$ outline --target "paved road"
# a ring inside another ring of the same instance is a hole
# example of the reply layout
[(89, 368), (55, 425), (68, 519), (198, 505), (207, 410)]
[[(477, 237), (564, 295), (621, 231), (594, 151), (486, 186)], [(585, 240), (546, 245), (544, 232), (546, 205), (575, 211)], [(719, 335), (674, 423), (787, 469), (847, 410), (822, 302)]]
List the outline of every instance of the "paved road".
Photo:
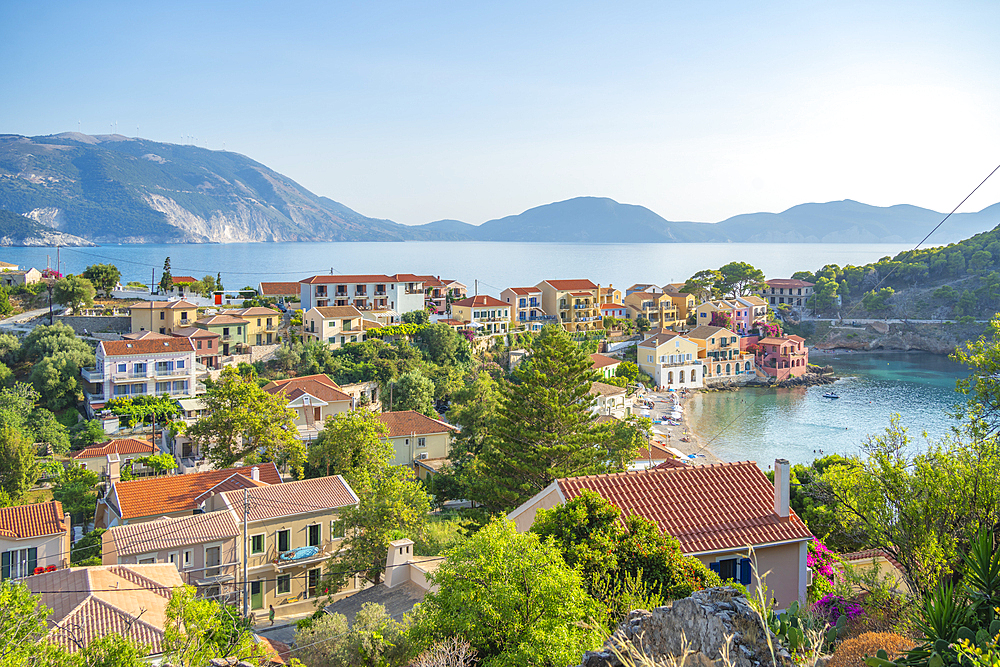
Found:
[[(42, 308), (24, 312), (6, 319), (0, 320), (0, 328), (14, 328), (26, 330), (30, 330), (33, 326), (28, 326), (26, 323), (33, 319), (49, 314), (49, 307)], [(58, 307), (53, 310), (54, 314), (58, 315), (62, 313), (64, 308)]]

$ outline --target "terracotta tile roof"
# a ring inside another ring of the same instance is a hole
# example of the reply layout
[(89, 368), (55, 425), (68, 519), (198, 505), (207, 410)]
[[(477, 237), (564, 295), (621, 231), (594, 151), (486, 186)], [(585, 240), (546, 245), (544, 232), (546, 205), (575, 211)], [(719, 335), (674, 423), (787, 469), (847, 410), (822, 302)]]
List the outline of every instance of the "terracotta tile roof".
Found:
[(810, 282), (794, 279), (772, 279), (764, 281), (769, 287), (782, 288), (790, 288), (811, 287), (815, 285)]
[(423, 467), (433, 472), (438, 472), (449, 464), (450, 460), (445, 457), (436, 457), (438, 458), (418, 459), (413, 461), (414, 465)]
[(592, 362), (591, 366), (594, 369), (599, 369), (618, 364), (623, 360), (597, 353), (594, 353), (589, 355)]
[(351, 397), (342, 391), (334, 381), (324, 374), (313, 375), (274, 381), (263, 387), (264, 391), (271, 394), (283, 394), (287, 400), (291, 401), (305, 394), (329, 402), (350, 401)]
[(260, 294), (265, 297), (270, 296), (300, 296), (300, 286), (298, 282), (260, 282)]
[(664, 460), (651, 469), (667, 469), (686, 468), (690, 468), (691, 464), (679, 459), (673, 458), (672, 457)]
[(536, 287), (512, 287), (508, 289), (514, 293), (519, 295), (540, 294), (541, 290)]
[(744, 302), (748, 305), (755, 306), (766, 306), (767, 302), (763, 299), (757, 296), (753, 295), (749, 295), (745, 296), (737, 297), (737, 301)]
[(805, 340), (797, 336), (784, 336), (779, 338), (773, 337), (766, 337), (758, 340), (758, 344), (764, 344), (783, 345), (798, 342), (802, 342)]
[[(340, 475), (309, 479), (253, 488), (248, 491), (249, 504), (248, 521), (258, 521), (290, 515), (305, 514), (354, 505), (358, 503), (358, 497)], [(226, 503), (235, 513), (238, 523), (243, 521), (244, 496), (242, 491), (231, 491), (221, 494)]]
[(597, 285), (589, 280), (583, 279), (578, 279), (576, 280), (549, 280), (543, 281), (557, 290), (583, 290), (596, 289)]
[(315, 307), (311, 309), (317, 311), (324, 319), (339, 318), (355, 318), (362, 317), (362, 313), (354, 306), (325, 306), (321, 307)]
[(170, 336), (179, 337), (201, 339), (220, 338), (221, 334), (192, 326), (173, 330)]
[(261, 635), (255, 635), (256, 640), (264, 647), (266, 655), (270, 661), (270, 665), (285, 665), (290, 658), (292, 650), (290, 646), (284, 642)]
[(121, 339), (133, 340), (156, 339), (163, 339), (170, 338), (170, 335), (157, 333), (151, 330), (142, 330), (142, 331), (123, 334)]
[(69, 518), (63, 511), (61, 502), (55, 500), (42, 503), (12, 507), (0, 508), (0, 536), (18, 539), (46, 536), (67, 532)]
[(882, 558), (902, 572), (904, 571), (900, 563), (881, 549), (870, 549), (861, 551), (840, 554), (841, 560), (852, 562), (870, 559), (875, 560)]
[(192, 283), (197, 282), (197, 279), (191, 276), (172, 276), (172, 284), (185, 283)]
[(99, 349), (103, 350), (103, 356), (119, 356), (142, 355), (169, 353), (182, 353), (194, 351), (194, 346), (189, 339), (166, 336), (162, 338), (149, 337), (139, 340), (101, 341), (98, 345)]
[(702, 325), (690, 330), (687, 334), (687, 338), (694, 339), (704, 340), (719, 334), (721, 332), (725, 332), (729, 335), (736, 335), (735, 332), (732, 332), (727, 329), (720, 327), (708, 325)]
[(255, 317), (259, 316), (272, 317), (281, 315), (280, 311), (274, 310), (270, 308), (262, 307), (254, 307), (230, 310), (228, 313), (242, 317)]
[(113, 536), (115, 545), (120, 556), (130, 556), (177, 548), (190, 545), (216, 541), (241, 535), (241, 528), (230, 510), (219, 511), (176, 518), (167, 518), (154, 521), (116, 526), (109, 529)]
[(298, 281), (301, 284), (328, 284), (332, 283), (341, 284), (374, 283), (390, 283), (395, 282), (392, 276), (381, 274), (356, 274), (352, 275), (319, 275)]
[[(155, 516), (184, 511), (192, 511), (199, 506), (195, 501), (202, 493), (236, 473), (250, 477), (253, 465), (243, 467), (144, 479), (115, 483), (112, 490), (107, 497), (117, 499), (119, 514), (123, 519), (128, 519)], [(269, 484), (278, 484), (282, 482), (274, 462), (257, 465), (260, 472), (260, 480)]]
[(589, 391), (590, 395), (601, 395), (606, 396), (626, 393), (626, 389), (618, 386), (600, 382), (593, 382)]
[(371, 321), (372, 320), (363, 319), (361, 323), (362, 325), (362, 330), (374, 329), (378, 328), (382, 328), (383, 325), (377, 322)]
[(509, 307), (509, 304), (493, 297), (486, 295), (477, 295), (453, 303), (452, 306), (473, 307)]
[(425, 287), (444, 287), (447, 283), (434, 276), (430, 275), (421, 275), (414, 277), (422, 282), (423, 282)]
[(395, 411), (379, 413), (378, 417), (389, 429), (389, 437), (401, 437), (413, 434), (421, 435), (448, 432), (456, 432), (458, 429), (442, 421), (428, 417), (415, 411)]
[(32, 576), (21, 580), (31, 591), (40, 591), (41, 603), (54, 611), (48, 620), (51, 627), (50, 639), (71, 652), (75, 652), (95, 639), (110, 634), (120, 634), (135, 642), (149, 646), (151, 655), (162, 652), (163, 628), (166, 621), (166, 609), (173, 589), (184, 584), (174, 564), (147, 564), (82, 567), (64, 569)]
[(194, 502), (199, 505), (212, 495), (228, 491), (239, 490), (267, 485), (267, 482), (253, 480), (250, 476), (239, 473), (235, 473), (209, 488), (195, 498)]
[(662, 331), (647, 338), (639, 343), (639, 347), (650, 348), (654, 348), (681, 335), (675, 332), (662, 332)]
[(226, 314), (222, 314), (196, 320), (196, 324), (207, 326), (223, 325), (228, 324), (238, 325), (247, 324), (247, 320), (236, 317)]
[(181, 300), (176, 301), (153, 301), (133, 304), (129, 309), (167, 309), (174, 310), (179, 309), (184, 310), (197, 309), (197, 305)]
[(649, 443), (649, 446), (640, 448), (635, 460), (638, 461), (647, 461), (651, 460), (664, 461), (672, 461), (676, 460), (674, 455), (663, 447), (653, 443)]
[(753, 461), (702, 466), (629, 472), (606, 475), (558, 479), (557, 483), (562, 494), (568, 501), (586, 488), (594, 491), (622, 509), (624, 516), (637, 514), (653, 521), (666, 533), (677, 537), (685, 554), (695, 554), (765, 544), (811, 539), (812, 535), (801, 520), (792, 512), (789, 518), (780, 520), (774, 512), (773, 485)]
[(571, 296), (580, 297), (586, 297), (593, 296), (590, 292), (584, 291), (578, 291), (574, 292), (571, 292)]
[(132, 438), (126, 438), (113, 440), (86, 448), (74, 454), (72, 458), (77, 460), (87, 458), (104, 457), (111, 453), (126, 454), (132, 454), (136, 453), (151, 454), (155, 453), (157, 449), (151, 442)]

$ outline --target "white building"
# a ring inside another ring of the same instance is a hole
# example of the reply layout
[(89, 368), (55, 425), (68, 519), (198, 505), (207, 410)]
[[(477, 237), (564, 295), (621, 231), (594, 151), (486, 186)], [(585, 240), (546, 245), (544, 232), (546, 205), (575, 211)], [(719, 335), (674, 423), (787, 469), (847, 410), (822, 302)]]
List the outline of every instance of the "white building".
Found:
[(81, 369), (87, 412), (91, 417), (112, 398), (143, 395), (168, 396), (180, 398), (191, 397), (204, 392), (204, 386), (196, 381), (195, 347), (190, 338), (164, 336), (154, 333), (140, 339), (126, 339), (118, 341), (100, 341), (96, 351), (96, 363), (94, 368)]
[(395, 319), (407, 312), (423, 310), (425, 303), (424, 285), (420, 277), (412, 274), (398, 274), (390, 275), (374, 274), (370, 275), (320, 275), (299, 281), (300, 289), (300, 308), (307, 311), (315, 307), (338, 306), (352, 306), (363, 312), (368, 311), (392, 311), (396, 314)]

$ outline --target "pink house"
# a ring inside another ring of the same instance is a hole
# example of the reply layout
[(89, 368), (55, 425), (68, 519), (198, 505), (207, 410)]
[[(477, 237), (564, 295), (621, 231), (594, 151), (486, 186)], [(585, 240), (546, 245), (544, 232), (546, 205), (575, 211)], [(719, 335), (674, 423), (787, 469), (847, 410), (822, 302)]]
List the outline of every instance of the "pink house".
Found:
[(768, 337), (761, 339), (757, 342), (758, 349), (755, 360), (757, 364), (769, 375), (781, 380), (804, 375), (807, 371), (808, 361), (808, 348), (803, 344), (805, 340), (797, 335), (776, 337)]

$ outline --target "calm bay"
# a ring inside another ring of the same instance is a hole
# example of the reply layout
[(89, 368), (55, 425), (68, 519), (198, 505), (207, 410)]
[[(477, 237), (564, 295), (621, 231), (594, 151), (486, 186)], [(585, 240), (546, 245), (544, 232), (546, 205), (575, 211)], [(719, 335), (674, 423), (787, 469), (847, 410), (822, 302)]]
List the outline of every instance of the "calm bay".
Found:
[[(732, 261), (746, 261), (761, 269), (767, 277), (787, 277), (799, 270), (816, 270), (829, 263), (861, 265), (909, 248), (907, 244), (767, 244), (713, 243), (589, 244), (466, 242), (344, 242), (340, 243), (273, 243), (108, 245), (90, 248), (62, 248), (60, 253), (62, 273), (78, 273), (91, 263), (114, 263), (121, 270), (123, 282), (135, 280), (148, 284), (153, 271), (158, 282), (165, 258), (170, 256), (173, 275), (205, 276), (221, 273), (225, 287), (256, 286), (261, 280), (294, 281), (317, 274), (415, 273), (435, 275), (464, 282), (472, 293), (478, 279), (480, 292), (496, 296), (508, 286), (534, 285), (543, 280), (557, 278), (584, 278), (623, 289), (637, 282), (682, 282), (701, 269), (718, 267)], [(0, 251), (1, 260), (40, 269), (56, 265), (56, 248), (12, 248)]]

